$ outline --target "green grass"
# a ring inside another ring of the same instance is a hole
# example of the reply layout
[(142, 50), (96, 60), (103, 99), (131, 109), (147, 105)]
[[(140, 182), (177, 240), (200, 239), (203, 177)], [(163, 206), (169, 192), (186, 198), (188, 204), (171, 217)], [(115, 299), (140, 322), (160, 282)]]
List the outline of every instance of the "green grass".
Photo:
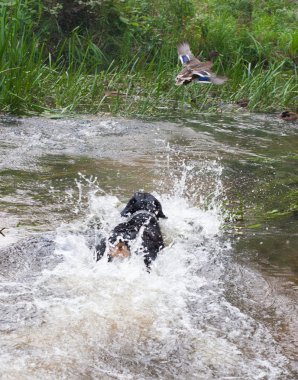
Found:
[[(203, 111), (210, 108), (224, 110), (223, 104), (235, 103), (241, 99), (247, 99), (249, 110), (264, 112), (280, 111), (286, 108), (296, 110), (298, 91), (296, 59), (298, 40), (293, 1), (270, 0), (266, 2), (247, 0), (234, 1), (230, 0), (188, 1), (152, 1), (132, 0), (125, 2), (115, 0), (96, 2), (82, 8), (79, 26), (72, 8), (60, 10), (55, 0), (46, 2), (28, 0), (2, 1), (0, 7), (0, 111), (17, 114), (50, 112), (71, 113), (91, 113), (106, 112), (125, 115), (158, 115), (167, 110), (178, 110)], [(183, 40), (189, 40), (195, 53), (207, 59), (211, 51), (215, 50), (221, 53), (214, 63), (216, 71), (229, 77), (228, 83), (221, 87), (192, 85), (180, 88), (175, 85), (175, 77), (180, 69), (177, 58), (176, 45)], [(67, 26), (62, 13), (66, 10), (70, 12)]]

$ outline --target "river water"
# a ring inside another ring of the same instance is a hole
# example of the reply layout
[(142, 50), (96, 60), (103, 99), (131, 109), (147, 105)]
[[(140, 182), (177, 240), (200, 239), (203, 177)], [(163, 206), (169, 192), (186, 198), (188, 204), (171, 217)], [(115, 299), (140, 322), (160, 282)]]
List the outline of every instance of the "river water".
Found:
[[(1, 379), (119, 379), (123, 380), (160, 379), (296, 379), (298, 375), (298, 312), (297, 308), (298, 270), (297, 188), (298, 128), (294, 123), (286, 124), (274, 116), (244, 115), (201, 115), (191, 118), (180, 118), (167, 115), (166, 120), (144, 121), (106, 117), (87, 117), (63, 119), (2, 117), (0, 121), (1, 220), (4, 236), (0, 235), (0, 369)], [(138, 190), (152, 192), (161, 202), (168, 218), (160, 222), (166, 246), (154, 263), (151, 273), (147, 273), (139, 256), (121, 263), (94, 262), (94, 247), (100, 236), (106, 236), (121, 219), (119, 213), (131, 195)]]

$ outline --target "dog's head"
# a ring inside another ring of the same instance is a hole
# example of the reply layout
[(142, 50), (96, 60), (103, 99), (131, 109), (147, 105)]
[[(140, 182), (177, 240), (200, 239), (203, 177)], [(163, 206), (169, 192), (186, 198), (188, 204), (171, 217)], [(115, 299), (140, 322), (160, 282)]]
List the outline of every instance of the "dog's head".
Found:
[(121, 215), (125, 217), (130, 216), (137, 212), (142, 210), (147, 211), (155, 215), (158, 219), (161, 218), (167, 218), (164, 214), (160, 203), (154, 196), (148, 193), (142, 192), (136, 192), (132, 198), (129, 201), (124, 209), (122, 210)]

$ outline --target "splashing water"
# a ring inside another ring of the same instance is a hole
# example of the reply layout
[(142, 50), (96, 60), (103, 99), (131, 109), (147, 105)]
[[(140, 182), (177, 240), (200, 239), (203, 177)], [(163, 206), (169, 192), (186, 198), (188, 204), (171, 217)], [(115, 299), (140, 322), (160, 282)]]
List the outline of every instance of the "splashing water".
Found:
[[(229, 275), (231, 245), (221, 231), (222, 217), (220, 213), (219, 200), (222, 194), (221, 166), (215, 161), (198, 168), (190, 162), (175, 168), (168, 156), (167, 170), (171, 173), (167, 184), (157, 181), (155, 195), (161, 202), (168, 219), (159, 222), (167, 245), (154, 263), (150, 275), (146, 272), (142, 258), (135, 256), (125, 261), (108, 263), (106, 257), (96, 263), (94, 259), (94, 248), (100, 232), (101, 236), (107, 236), (113, 227), (121, 221), (119, 210), (125, 205), (115, 196), (105, 194), (100, 188), (95, 178), (80, 176), (77, 182), (78, 195), (75, 211), (79, 216), (75, 222), (62, 225), (57, 231), (50, 265), (30, 277), (11, 275), (6, 285), (19, 290), (17, 295), (23, 294), (23, 310), (27, 309), (26, 319), (14, 326), (7, 315), (7, 323), (0, 322), (2, 332), (0, 364), (3, 378), (12, 379), (55, 379), (59, 378), (76, 379), (88, 378), (117, 379), (288, 379), (287, 360), (282, 354), (276, 342), (265, 325), (242, 311), (227, 300), (225, 285)], [(210, 190), (201, 192), (203, 184)], [(84, 191), (88, 200), (84, 205)], [(208, 181), (203, 181), (202, 177), (208, 177)]]

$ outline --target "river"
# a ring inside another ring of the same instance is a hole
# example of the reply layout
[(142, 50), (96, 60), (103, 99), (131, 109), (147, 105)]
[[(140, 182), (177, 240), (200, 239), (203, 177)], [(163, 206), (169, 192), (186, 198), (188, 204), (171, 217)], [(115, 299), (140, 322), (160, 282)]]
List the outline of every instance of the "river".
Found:
[[(0, 379), (100, 379), (104, 380), (199, 379), (296, 379), (298, 375), (298, 228), (297, 204), (298, 172), (298, 124), (286, 123), (274, 116), (242, 114), (226, 115), (205, 115), (186, 117), (168, 115), (162, 120), (133, 120), (102, 116), (85, 116), (53, 119), (40, 117), (22, 118), (2, 116), (0, 120), (1, 221), (0, 228), (5, 228), (0, 236)], [(150, 274), (146, 272), (141, 258), (137, 256), (121, 263), (94, 260), (94, 247), (100, 237), (106, 235), (121, 219), (119, 212), (133, 193), (139, 190), (151, 192), (159, 199), (168, 218), (160, 222), (166, 246), (155, 261)]]

